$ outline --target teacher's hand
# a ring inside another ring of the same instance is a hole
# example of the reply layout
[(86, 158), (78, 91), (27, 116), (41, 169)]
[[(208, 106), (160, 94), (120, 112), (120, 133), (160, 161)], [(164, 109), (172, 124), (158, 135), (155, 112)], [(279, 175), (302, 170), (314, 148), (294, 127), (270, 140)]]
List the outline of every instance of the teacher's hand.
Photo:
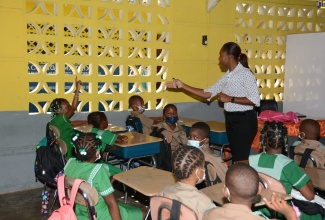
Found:
[(182, 88), (183, 86), (183, 82), (177, 79), (173, 79), (173, 81), (170, 81), (166, 83), (167, 88)]
[(230, 96), (225, 94), (221, 92), (221, 93), (218, 94), (218, 101), (226, 103), (226, 102), (230, 102), (231, 101), (231, 97)]

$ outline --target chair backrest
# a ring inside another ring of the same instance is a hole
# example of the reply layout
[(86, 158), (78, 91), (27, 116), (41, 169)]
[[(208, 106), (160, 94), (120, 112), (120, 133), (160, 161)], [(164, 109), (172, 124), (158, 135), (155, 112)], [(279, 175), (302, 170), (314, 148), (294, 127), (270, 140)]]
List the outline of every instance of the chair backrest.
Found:
[[(151, 219), (154, 220), (165, 220), (170, 219), (171, 215), (173, 200), (165, 197), (155, 196), (150, 199), (150, 201)], [(180, 211), (179, 220), (197, 220), (197, 217), (195, 212), (184, 204), (181, 204), (180, 209)]]
[(267, 189), (281, 193), (286, 193), (286, 191), (284, 185), (278, 180), (264, 173), (258, 172), (258, 173), (260, 180), (260, 184), (266, 189)]
[[(89, 217), (91, 219), (96, 219), (96, 213), (95, 206), (98, 202), (99, 198), (98, 193), (96, 189), (90, 186), (90, 184), (86, 182), (82, 182), (80, 186), (76, 197), (75, 202), (76, 203), (80, 205), (86, 206), (88, 211)], [(69, 195), (75, 179), (71, 178), (72, 177), (65, 176), (65, 187), (66, 185), (68, 191), (67, 195)]]
[(49, 125), (49, 132), (53, 134), (54, 137), (59, 138), (60, 137), (60, 133), (59, 129), (55, 126), (53, 125)]
[(262, 111), (266, 110), (269, 110), (278, 111), (278, 107), (277, 102), (273, 99), (269, 99), (271, 100), (261, 100), (260, 103), (260, 107), (257, 108), (258, 116)]

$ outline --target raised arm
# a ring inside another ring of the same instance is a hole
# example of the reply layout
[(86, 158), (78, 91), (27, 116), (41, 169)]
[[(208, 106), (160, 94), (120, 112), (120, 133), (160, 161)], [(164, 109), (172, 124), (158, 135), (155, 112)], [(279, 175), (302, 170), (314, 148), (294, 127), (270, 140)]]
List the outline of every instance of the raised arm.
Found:
[(66, 114), (66, 117), (70, 119), (74, 114), (77, 108), (79, 97), (79, 91), (82, 84), (82, 82), (81, 81), (77, 79), (77, 76), (75, 80), (76, 87), (75, 94), (73, 98), (73, 100), (71, 104), (71, 106)]
[(175, 80), (166, 83), (167, 88), (180, 89), (182, 89), (186, 91), (202, 98), (208, 99), (209, 98), (210, 98), (212, 94), (209, 92), (204, 92), (204, 90), (199, 88), (192, 87), (188, 85), (177, 79), (173, 79)]

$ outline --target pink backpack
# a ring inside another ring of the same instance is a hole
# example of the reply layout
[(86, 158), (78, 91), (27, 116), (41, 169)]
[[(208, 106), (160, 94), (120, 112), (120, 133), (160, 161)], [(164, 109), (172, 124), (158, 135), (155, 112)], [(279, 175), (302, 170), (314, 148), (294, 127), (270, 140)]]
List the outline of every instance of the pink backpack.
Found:
[(85, 181), (80, 179), (75, 179), (74, 183), (72, 187), (70, 195), (70, 199), (66, 196), (65, 191), (65, 186), (64, 181), (65, 175), (61, 175), (58, 179), (58, 193), (60, 204), (60, 208), (54, 211), (50, 217), (47, 219), (52, 220), (77, 220), (77, 219), (76, 215), (73, 209), (76, 196), (80, 185), (80, 184)]

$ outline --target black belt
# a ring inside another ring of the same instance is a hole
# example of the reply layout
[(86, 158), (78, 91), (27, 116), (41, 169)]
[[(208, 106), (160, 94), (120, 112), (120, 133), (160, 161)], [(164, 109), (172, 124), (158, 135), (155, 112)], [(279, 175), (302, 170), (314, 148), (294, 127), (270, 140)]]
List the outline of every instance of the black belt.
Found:
[(229, 112), (225, 111), (225, 115), (230, 116), (236, 116), (247, 115), (251, 113), (255, 112), (255, 110), (249, 110), (247, 111), (243, 111)]

